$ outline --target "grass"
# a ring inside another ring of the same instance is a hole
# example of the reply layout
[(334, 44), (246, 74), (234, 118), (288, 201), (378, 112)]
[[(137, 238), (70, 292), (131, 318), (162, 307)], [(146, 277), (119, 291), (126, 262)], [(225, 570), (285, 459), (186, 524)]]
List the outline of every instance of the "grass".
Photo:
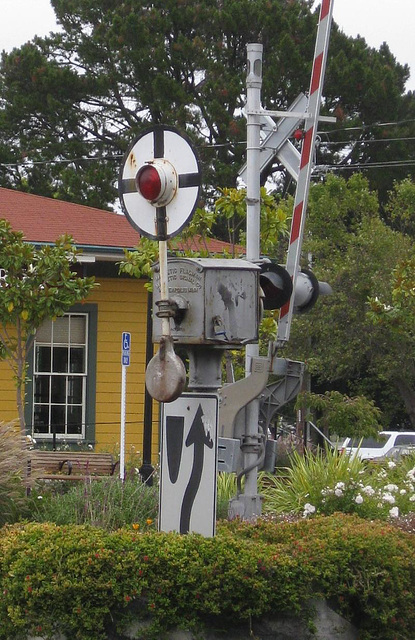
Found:
[(112, 477), (95, 479), (91, 482), (83, 482), (70, 487), (66, 492), (62, 493), (57, 490), (56, 486), (44, 484), (31, 494), (32, 520), (38, 522), (53, 522), (59, 525), (74, 524), (87, 524), (111, 531), (129, 525), (147, 526), (156, 521), (158, 506), (158, 489), (145, 484), (137, 474), (130, 474), (123, 483), (118, 477)]
[(329, 449), (324, 450), (320, 449), (315, 453), (307, 452), (304, 456), (295, 451), (290, 456), (290, 466), (283, 469), (281, 475), (272, 475), (268, 474), (260, 476), (260, 491), (264, 496), (264, 508), (265, 512), (284, 513), (298, 513), (302, 511), (307, 503), (315, 504), (321, 500), (322, 491), (331, 483), (357, 481), (364, 466), (360, 459), (356, 458), (352, 460), (348, 456)]
[(27, 453), (26, 444), (21, 437), (19, 429), (13, 423), (0, 423), (0, 526), (8, 522), (15, 522), (25, 510), (25, 486), (23, 481), (25, 474), (25, 466), (27, 463)]

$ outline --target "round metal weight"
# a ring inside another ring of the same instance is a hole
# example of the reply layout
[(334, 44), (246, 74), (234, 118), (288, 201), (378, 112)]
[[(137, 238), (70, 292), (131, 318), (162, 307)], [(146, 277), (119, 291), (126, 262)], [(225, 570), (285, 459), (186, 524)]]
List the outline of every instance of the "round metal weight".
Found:
[(160, 346), (159, 350), (147, 365), (145, 380), (147, 389), (152, 398), (160, 402), (172, 402), (179, 397), (185, 388), (186, 376), (186, 371), (183, 363), (179, 356), (174, 352), (173, 341), (170, 336), (162, 336), (160, 340)]

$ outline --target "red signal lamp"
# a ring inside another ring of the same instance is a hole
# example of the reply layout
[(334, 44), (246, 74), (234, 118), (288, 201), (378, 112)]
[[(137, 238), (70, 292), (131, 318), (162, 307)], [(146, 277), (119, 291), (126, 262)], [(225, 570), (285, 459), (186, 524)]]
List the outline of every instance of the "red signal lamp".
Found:
[(156, 207), (161, 207), (165, 206), (171, 202), (177, 193), (178, 183), (177, 173), (171, 163), (165, 159), (159, 158), (148, 162), (141, 167), (136, 175), (135, 180), (137, 191), (148, 201)]
[(142, 167), (136, 175), (136, 184), (138, 190), (144, 198), (150, 201), (155, 201), (160, 195), (162, 186), (159, 173), (155, 167), (149, 164)]
[(293, 135), (294, 135), (295, 140), (298, 141), (298, 142), (302, 140), (304, 136), (304, 131), (301, 129), (296, 129)]

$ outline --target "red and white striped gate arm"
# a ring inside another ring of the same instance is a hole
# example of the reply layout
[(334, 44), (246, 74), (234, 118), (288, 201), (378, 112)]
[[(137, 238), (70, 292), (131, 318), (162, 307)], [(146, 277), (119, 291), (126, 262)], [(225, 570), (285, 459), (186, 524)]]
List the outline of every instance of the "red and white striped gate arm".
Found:
[[(309, 94), (309, 101), (305, 123), (305, 131), (300, 159), (300, 165), (297, 183), (286, 268), (293, 281), (293, 292), (295, 291), (295, 287), (300, 260), (310, 182), (312, 170), (312, 157), (315, 144), (325, 70), (327, 58), (333, 10), (334, 0), (322, 0), (316, 42), (312, 73)], [(276, 346), (283, 346), (289, 339), (294, 303), (294, 292), (288, 301), (280, 310), (276, 342)]]

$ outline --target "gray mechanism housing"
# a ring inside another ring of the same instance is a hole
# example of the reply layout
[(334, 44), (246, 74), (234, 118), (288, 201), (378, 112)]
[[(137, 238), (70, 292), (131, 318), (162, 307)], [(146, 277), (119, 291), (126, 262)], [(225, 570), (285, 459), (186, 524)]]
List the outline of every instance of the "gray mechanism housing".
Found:
[[(175, 309), (171, 322), (171, 335), (179, 344), (236, 346), (258, 341), (260, 310), (259, 279), (260, 267), (243, 259), (170, 258), (168, 262), (168, 277), (169, 299)], [(159, 342), (161, 335), (161, 321), (157, 316), (160, 305), (160, 282), (159, 267), (155, 264), (153, 282), (153, 342)]]

